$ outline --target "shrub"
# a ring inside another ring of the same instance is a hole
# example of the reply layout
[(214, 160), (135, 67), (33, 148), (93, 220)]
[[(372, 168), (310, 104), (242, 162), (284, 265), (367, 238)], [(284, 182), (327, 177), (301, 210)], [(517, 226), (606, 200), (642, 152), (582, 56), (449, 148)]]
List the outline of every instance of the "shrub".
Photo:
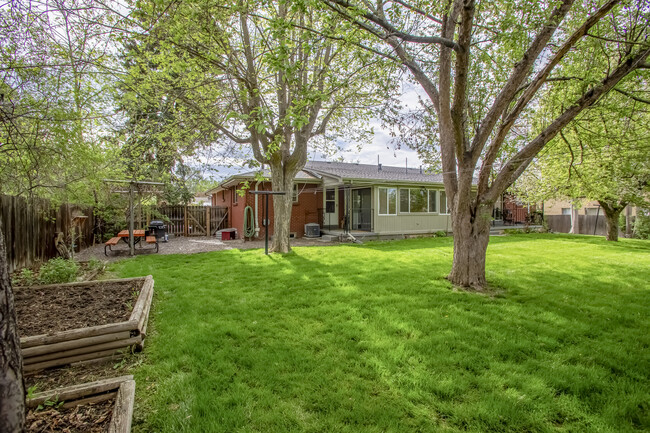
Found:
[(516, 228), (513, 228), (509, 229), (503, 229), (503, 233), (507, 235), (523, 234), (526, 233), (524, 230)]
[(436, 232), (435, 233), (435, 237), (445, 237), (447, 236), (447, 232), (443, 230), (441, 230)]
[(69, 259), (67, 260), (59, 257), (50, 260), (41, 266), (39, 274), (39, 282), (46, 284), (50, 284), (70, 282), (74, 281), (79, 271), (79, 265), (73, 260)]
[(36, 280), (35, 276), (33, 271), (27, 268), (23, 268), (18, 276), (18, 278), (20, 282), (20, 284), (29, 286), (35, 284)]
[(642, 239), (650, 239), (650, 212), (647, 210), (641, 210), (639, 209), (636, 217), (634, 227), (634, 231), (635, 237)]
[(91, 257), (88, 262), (88, 266), (89, 270), (93, 270), (100, 269), (104, 266), (103, 262), (98, 259), (94, 257)]

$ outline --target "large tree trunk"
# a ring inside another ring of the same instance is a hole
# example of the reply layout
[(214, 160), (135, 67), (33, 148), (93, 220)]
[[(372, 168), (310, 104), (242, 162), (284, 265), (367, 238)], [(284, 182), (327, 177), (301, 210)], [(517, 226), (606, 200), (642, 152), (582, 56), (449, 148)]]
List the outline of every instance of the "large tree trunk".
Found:
[(489, 239), (491, 212), (491, 205), (483, 204), (478, 207), (478, 211), (472, 212), (465, 212), (452, 211), (452, 222), (454, 245), (454, 251), (452, 268), (448, 278), (453, 284), (479, 291), (485, 290), (486, 285), (485, 268), (487, 247)]
[(291, 251), (290, 240), (290, 229), (291, 215), (293, 203), (293, 181), (295, 174), (294, 170), (288, 170), (281, 165), (277, 166), (271, 165), (272, 179), (272, 189), (275, 191), (282, 191), (287, 193), (284, 195), (272, 195), (273, 202), (274, 218), (273, 226), (274, 228), (272, 242), (270, 249), (271, 252), (282, 253), (287, 253)]
[(0, 342), (0, 432), (7, 433), (16, 433), (24, 431), (25, 401), (24, 382), (22, 372), (22, 360), (12, 288), (9, 278), (6, 257), (6, 252), (2, 224), (0, 219), (0, 331), (1, 335)]
[(607, 230), (606, 239), (609, 241), (618, 241), (619, 225), (619, 217), (624, 208), (625, 208), (626, 204), (608, 203), (604, 201), (598, 201), (605, 214), (607, 226)]

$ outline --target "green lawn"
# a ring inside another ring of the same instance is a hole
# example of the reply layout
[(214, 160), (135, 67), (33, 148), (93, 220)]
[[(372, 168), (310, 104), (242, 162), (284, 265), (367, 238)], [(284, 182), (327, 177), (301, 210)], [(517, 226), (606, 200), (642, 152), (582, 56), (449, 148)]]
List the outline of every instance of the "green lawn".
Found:
[(153, 274), (156, 288), (151, 327), (142, 362), (136, 369), (137, 397), (134, 427), (137, 432), (489, 432), (620, 432), (650, 430), (650, 328), (650, 242), (626, 240), (613, 244), (597, 238), (555, 235), (522, 235), (490, 239), (487, 275), (497, 295), (490, 296), (454, 291), (444, 277), (451, 266), (452, 244), (450, 237), (336, 246), (296, 248), (290, 255), (265, 257), (262, 250), (236, 250), (185, 256), (146, 256), (116, 264), (115, 271), (123, 277)]

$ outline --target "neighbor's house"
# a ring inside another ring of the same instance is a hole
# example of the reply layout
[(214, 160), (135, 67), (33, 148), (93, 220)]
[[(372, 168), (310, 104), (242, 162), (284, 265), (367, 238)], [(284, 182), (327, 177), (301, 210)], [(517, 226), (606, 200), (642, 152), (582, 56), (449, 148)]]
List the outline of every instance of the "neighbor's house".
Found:
[[(451, 222), (441, 174), (428, 174), (419, 169), (350, 163), (309, 161), (295, 177), (290, 231), (294, 237), (304, 237), (306, 223), (317, 223), (324, 233), (339, 233), (346, 231), (379, 235), (425, 234), (440, 231), (451, 231)], [(255, 178), (256, 171), (230, 176), (217, 187), (207, 192), (211, 197), (211, 205), (228, 207), (230, 227), (237, 229), (238, 237), (242, 236), (244, 225), (244, 209), (250, 205), (259, 237), (264, 235), (264, 198), (250, 193), (238, 194), (247, 183), (250, 191), (271, 190), (271, 180), (259, 181)], [(271, 236), (273, 228), (273, 210), (271, 205), (269, 211), (269, 227)], [(265, 169), (264, 177), (270, 180), (270, 172)]]
[[(572, 206), (576, 207), (571, 200), (561, 200), (549, 200), (544, 203), (544, 212), (546, 216), (559, 215), (571, 215)], [(603, 211), (600, 207), (599, 201), (578, 200), (579, 204), (577, 208), (578, 214), (595, 216), (596, 215), (604, 215)], [(637, 208), (634, 206), (629, 206), (630, 216), (636, 216), (637, 212)], [(627, 206), (623, 213), (625, 215), (627, 212)]]

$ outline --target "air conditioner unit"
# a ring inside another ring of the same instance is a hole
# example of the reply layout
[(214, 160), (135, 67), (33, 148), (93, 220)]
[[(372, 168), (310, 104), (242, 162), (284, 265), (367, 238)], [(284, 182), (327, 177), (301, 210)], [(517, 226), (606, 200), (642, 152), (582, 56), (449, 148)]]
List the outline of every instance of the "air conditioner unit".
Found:
[(305, 224), (304, 228), (305, 232), (305, 237), (320, 237), (320, 228), (319, 224), (315, 223), (307, 223), (309, 224)]

